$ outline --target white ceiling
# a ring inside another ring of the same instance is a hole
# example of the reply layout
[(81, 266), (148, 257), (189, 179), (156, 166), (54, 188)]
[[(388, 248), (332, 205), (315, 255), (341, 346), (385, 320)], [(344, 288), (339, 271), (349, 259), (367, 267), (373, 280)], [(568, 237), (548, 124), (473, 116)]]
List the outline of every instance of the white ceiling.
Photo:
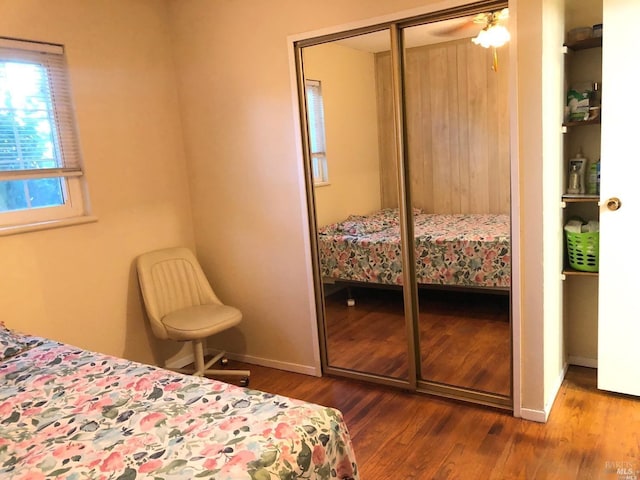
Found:
[[(474, 23), (474, 16), (468, 16), (421, 25), (404, 29), (404, 43), (406, 48), (452, 41), (465, 38), (475, 37), (485, 25)], [(390, 36), (389, 29), (339, 40), (335, 43), (351, 48), (374, 53), (390, 50)], [(506, 21), (501, 23), (506, 25)]]

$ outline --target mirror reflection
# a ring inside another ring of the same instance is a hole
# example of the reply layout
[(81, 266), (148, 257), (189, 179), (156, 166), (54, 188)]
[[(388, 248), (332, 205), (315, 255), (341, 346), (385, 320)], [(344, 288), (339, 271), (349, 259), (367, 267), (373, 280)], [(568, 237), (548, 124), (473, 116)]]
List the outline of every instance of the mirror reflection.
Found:
[(423, 380), (509, 396), (511, 385), (511, 340), (509, 294), (511, 270), (510, 235), (510, 183), (508, 81), (508, 55), (501, 55), (497, 65), (493, 48), (484, 48), (470, 41), (492, 16), (483, 14), (430, 25), (405, 29), (405, 97), (408, 167), (410, 172), (416, 257), (416, 278), (419, 288), (420, 375)]
[(389, 188), (397, 182), (393, 165), (382, 164), (380, 158), (385, 149), (393, 149), (393, 143), (381, 141), (381, 134), (392, 140), (393, 130), (384, 133), (380, 129), (380, 116), (392, 118), (392, 104), (384, 101), (378, 92), (391, 89), (391, 70), (381, 67), (377, 59), (378, 51), (388, 52), (390, 48), (389, 30), (304, 48), (303, 60), (315, 202), (321, 275), (323, 283), (325, 311), (324, 326), (327, 362), (329, 366), (405, 380), (408, 374), (407, 342), (401, 284), (402, 278), (399, 220), (397, 209), (397, 188)]

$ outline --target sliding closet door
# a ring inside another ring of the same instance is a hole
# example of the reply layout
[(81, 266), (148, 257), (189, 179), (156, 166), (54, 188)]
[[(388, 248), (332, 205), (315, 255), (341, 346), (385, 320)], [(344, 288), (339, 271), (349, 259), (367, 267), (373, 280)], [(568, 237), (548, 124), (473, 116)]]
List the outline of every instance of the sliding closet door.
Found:
[(403, 34), (406, 158), (412, 207), (416, 279), (418, 291), (419, 383), (426, 387), (450, 387), (508, 398), (511, 393), (511, 339), (509, 294), (510, 282), (510, 187), (508, 89), (508, 58), (506, 52), (498, 51), (497, 72), (494, 68), (493, 51), (474, 44), (470, 39), (480, 28), (467, 28), (474, 23), (471, 17), (405, 28)]
[(476, 16), (487, 19), (507, 4), (493, 1), (388, 24), (388, 29), (315, 38), (296, 44), (311, 228), (323, 371), (430, 393), (504, 407), (511, 406), (510, 245), (510, 169), (509, 148), (508, 61), (507, 49), (489, 50), (470, 42), (483, 26)]
[(381, 162), (381, 157), (394, 158), (393, 102), (391, 96), (379, 97), (378, 91), (392, 92), (392, 78), (390, 64), (390, 34), (387, 30), (303, 47), (300, 55), (305, 89), (309, 171), (313, 179), (312, 186), (317, 248), (317, 277), (320, 284), (321, 328), (324, 371), (362, 375), (387, 383), (407, 384), (414, 361), (409, 359), (402, 284), (403, 273), (398, 204), (398, 179), (395, 161)]

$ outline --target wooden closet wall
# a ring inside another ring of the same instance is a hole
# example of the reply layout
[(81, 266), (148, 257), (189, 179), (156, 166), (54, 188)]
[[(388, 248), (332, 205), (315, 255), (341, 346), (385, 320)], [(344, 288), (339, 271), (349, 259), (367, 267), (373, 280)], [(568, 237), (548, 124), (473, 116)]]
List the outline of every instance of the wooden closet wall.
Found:
[[(405, 96), (406, 102), (408, 157), (413, 206), (430, 213), (509, 213), (510, 201), (509, 129), (508, 100), (508, 51), (499, 51), (498, 72), (492, 71), (493, 51), (473, 44), (469, 39), (407, 49), (405, 53)], [(375, 54), (382, 206), (388, 208), (397, 206), (397, 175), (394, 153), (393, 117), (390, 78), (391, 59), (389, 52)]]

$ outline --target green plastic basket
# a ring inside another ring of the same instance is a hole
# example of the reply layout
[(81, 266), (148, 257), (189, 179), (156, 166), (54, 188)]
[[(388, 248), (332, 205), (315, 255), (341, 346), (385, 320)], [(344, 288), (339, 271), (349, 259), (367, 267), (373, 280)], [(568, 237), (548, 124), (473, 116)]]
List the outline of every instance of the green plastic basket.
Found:
[(576, 270), (588, 272), (599, 272), (599, 232), (575, 233), (565, 231), (566, 237), (567, 249), (570, 266)]

